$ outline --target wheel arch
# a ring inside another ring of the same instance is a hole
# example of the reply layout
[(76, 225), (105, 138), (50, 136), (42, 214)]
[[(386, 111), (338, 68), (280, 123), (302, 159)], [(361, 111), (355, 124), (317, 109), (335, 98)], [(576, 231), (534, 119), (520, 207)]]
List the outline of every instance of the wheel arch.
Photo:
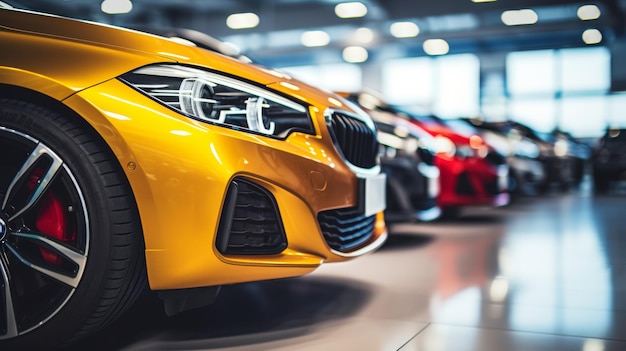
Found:
[[(82, 261), (86, 271), (93, 272), (88, 276), (81, 276), (71, 292), (61, 304), (53, 305), (59, 309), (50, 309), (52, 318), (41, 319), (39, 323), (28, 325), (17, 334), (5, 334), (10, 338), (0, 340), (0, 344), (29, 346), (40, 344), (39, 337), (48, 338), (54, 346), (65, 338), (69, 342), (85, 336), (108, 324), (118, 315), (129, 308), (146, 287), (145, 258), (145, 242), (142, 232), (142, 224), (135, 194), (128, 178), (118, 164), (119, 160), (101, 134), (77, 112), (62, 102), (42, 93), (21, 87), (0, 84), (0, 98), (7, 103), (7, 114), (2, 115), (6, 119), (9, 132), (16, 131), (41, 143), (51, 154), (59, 151), (58, 156), (64, 157), (62, 161), (68, 168), (67, 183), (75, 184), (77, 192), (81, 194), (79, 178), (84, 181), (92, 177), (100, 177), (101, 181), (87, 187), (101, 195), (86, 201), (79, 195), (83, 204), (91, 202), (84, 213), (96, 214), (91, 218), (107, 218), (92, 226), (89, 219), (84, 222), (89, 241), (100, 237), (99, 243), (109, 248), (100, 255), (92, 255), (96, 251), (89, 250), (89, 263)], [(102, 233), (107, 235), (92, 235), (88, 232), (104, 225)], [(62, 141), (64, 137), (75, 138), (76, 142), (67, 142), (67, 149)], [(82, 162), (90, 162), (94, 167), (79, 169)], [(49, 132), (51, 136), (47, 141), (40, 138)], [(66, 321), (81, 320), (83, 322), (75, 325)], [(103, 211), (116, 214), (107, 217)], [(45, 313), (42, 317), (36, 316), (31, 319), (47, 317)], [(49, 149), (45, 144), (57, 146)], [(37, 227), (32, 222), (30, 228)], [(38, 121), (48, 122), (41, 125)], [(58, 326), (67, 325), (65, 329)]]
[[(129, 169), (129, 164), (133, 158), (132, 152), (124, 140), (106, 118), (86, 101), (79, 99), (83, 103), (79, 104), (82, 110), (78, 112), (73, 108), (49, 95), (24, 87), (6, 84), (0, 84), (0, 97), (11, 98), (24, 101), (29, 102), (64, 115), (81, 124), (93, 132), (93, 136), (98, 138), (107, 148), (116, 159), (132, 194), (139, 218), (139, 222), (142, 228), (142, 239), (145, 247), (145, 224), (142, 215), (142, 207), (137, 200), (138, 196), (150, 196), (147, 181), (141, 172), (135, 172), (135, 169)], [(143, 193), (137, 194), (137, 189), (145, 189), (148, 193)], [(144, 201), (144, 206), (151, 206), (152, 201)], [(85, 118), (85, 111), (91, 108), (88, 114), (89, 118)], [(125, 163), (124, 160), (130, 160)]]

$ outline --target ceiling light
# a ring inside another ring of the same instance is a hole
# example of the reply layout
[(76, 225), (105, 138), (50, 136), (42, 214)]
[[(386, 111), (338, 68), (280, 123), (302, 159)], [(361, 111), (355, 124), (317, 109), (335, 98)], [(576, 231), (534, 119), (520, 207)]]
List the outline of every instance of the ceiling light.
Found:
[(344, 3), (340, 3), (335, 6), (335, 12), (338, 17), (343, 18), (351, 18), (364, 17), (367, 13), (367, 7), (363, 3), (359, 2), (348, 2)]
[(493, 2), (497, 1), (495, 0), (471, 0), (472, 2), (477, 3)]
[(132, 4), (130, 0), (104, 0), (101, 4), (101, 11), (108, 14), (122, 14), (129, 13), (132, 9)]
[(597, 44), (601, 42), (602, 40), (602, 36), (601, 32), (597, 29), (588, 29), (583, 32), (582, 37), (584, 43), (590, 45)]
[(577, 13), (579, 19), (584, 20), (594, 20), (599, 18), (601, 14), (601, 12), (599, 8), (595, 5), (583, 5), (578, 8)]
[(410, 22), (394, 22), (390, 27), (390, 31), (393, 36), (397, 38), (404, 38), (415, 37), (419, 34), (420, 30), (417, 24)]
[(235, 13), (227, 17), (226, 23), (229, 28), (234, 29), (238, 29), (253, 28), (257, 26), (260, 22), (259, 18), (256, 14), (252, 13)]
[(501, 16), (501, 19), (503, 23), (509, 26), (535, 24), (538, 20), (538, 16), (536, 12), (531, 9), (523, 9), (519, 10), (512, 10), (504, 11)]
[(355, 37), (358, 42), (361, 43), (367, 44), (372, 42), (374, 38), (374, 33), (371, 29), (364, 27), (360, 28), (355, 31)]
[(310, 31), (304, 32), (301, 36), (301, 42), (304, 46), (309, 47), (315, 47), (324, 46), (328, 45), (330, 41), (330, 37), (327, 33), (323, 31), (318, 30), (316, 31)]
[(445, 40), (441, 39), (429, 39), (423, 42), (423, 47), (424, 51), (429, 55), (446, 55), (449, 51), (449, 45)]
[(351, 63), (358, 63), (365, 62), (368, 58), (368, 53), (366, 49), (362, 47), (356, 46), (349, 46), (351, 47), (346, 47), (343, 51), (342, 55), (344, 60)]

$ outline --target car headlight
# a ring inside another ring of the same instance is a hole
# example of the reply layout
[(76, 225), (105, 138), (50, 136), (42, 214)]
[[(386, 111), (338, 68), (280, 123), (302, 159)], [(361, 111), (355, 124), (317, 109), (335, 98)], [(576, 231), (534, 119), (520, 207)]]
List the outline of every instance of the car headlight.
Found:
[(441, 135), (437, 135), (435, 138), (434, 145), (437, 154), (438, 153), (443, 153), (450, 157), (454, 156), (456, 152), (456, 148), (454, 144), (450, 139), (446, 137)]
[(564, 157), (568, 154), (569, 150), (569, 146), (567, 141), (560, 139), (555, 142), (554, 148), (554, 152), (556, 156), (560, 157)]
[(120, 76), (120, 80), (181, 114), (209, 123), (278, 138), (286, 138), (291, 132), (298, 131), (314, 135), (312, 123), (305, 106), (275, 92), (270, 91), (263, 87), (234, 78), (196, 68), (178, 65), (166, 65), (162, 64), (143, 67)]

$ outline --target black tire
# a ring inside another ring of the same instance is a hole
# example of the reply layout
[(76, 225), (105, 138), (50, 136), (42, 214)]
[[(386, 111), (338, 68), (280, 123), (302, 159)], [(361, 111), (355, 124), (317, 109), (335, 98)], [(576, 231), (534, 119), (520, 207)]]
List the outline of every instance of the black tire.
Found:
[(139, 216), (132, 192), (119, 163), (109, 148), (88, 124), (69, 111), (9, 98), (0, 98), (0, 215), (0, 319), (0, 350), (53, 348), (66, 345), (95, 332), (110, 323), (126, 310), (146, 287), (144, 248)]
[(458, 218), (460, 216), (461, 212), (461, 208), (457, 206), (449, 206), (451, 207), (446, 207), (442, 208), (442, 213), (440, 217), (443, 220), (454, 220)]

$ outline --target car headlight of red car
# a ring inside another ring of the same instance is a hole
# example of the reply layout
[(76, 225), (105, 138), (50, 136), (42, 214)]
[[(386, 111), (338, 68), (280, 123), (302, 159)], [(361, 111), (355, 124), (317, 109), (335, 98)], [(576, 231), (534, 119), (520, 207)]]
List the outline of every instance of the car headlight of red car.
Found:
[(314, 135), (314, 130), (305, 106), (281, 95), (251, 83), (212, 72), (192, 67), (177, 65), (167, 65), (163, 64), (144, 67), (123, 75), (119, 78), (136, 89), (182, 114), (202, 121), (235, 129), (283, 139), (295, 130)]
[(435, 138), (434, 147), (436, 151), (436, 153), (441, 153), (445, 154), (450, 157), (454, 156), (456, 152), (456, 147), (454, 143), (448, 138), (444, 136), (438, 134)]

